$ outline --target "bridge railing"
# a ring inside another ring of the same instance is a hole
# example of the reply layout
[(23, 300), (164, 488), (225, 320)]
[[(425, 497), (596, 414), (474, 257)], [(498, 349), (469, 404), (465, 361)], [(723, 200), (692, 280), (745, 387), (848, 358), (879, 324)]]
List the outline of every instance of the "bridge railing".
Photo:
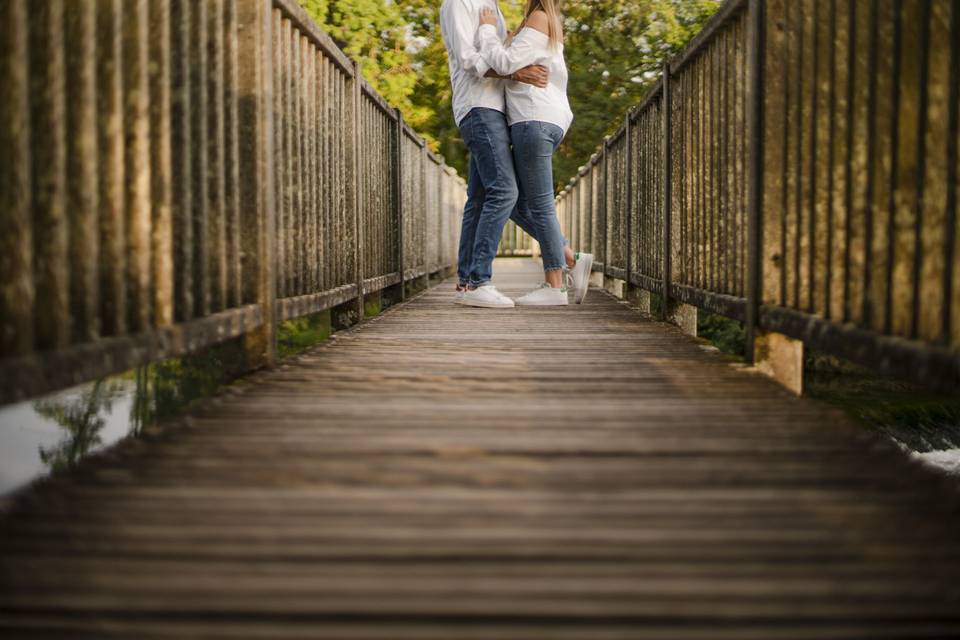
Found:
[(361, 77), (356, 66), (293, 0), (4, 0), (0, 8), (0, 403), (18, 400), (243, 336), (251, 368), (274, 361), (277, 323), (353, 301), (361, 314), (363, 296), (452, 265), (464, 183)]
[(960, 4), (946, 0), (880, 2), (873, 0), (729, 0), (683, 52), (666, 64), (656, 85), (557, 198), (564, 233), (577, 245), (597, 254), (599, 271), (666, 298), (667, 303), (683, 302), (745, 322), (751, 358), (754, 338), (760, 332), (780, 332), (817, 349), (881, 370), (947, 389), (960, 389), (960, 232), (957, 225)]

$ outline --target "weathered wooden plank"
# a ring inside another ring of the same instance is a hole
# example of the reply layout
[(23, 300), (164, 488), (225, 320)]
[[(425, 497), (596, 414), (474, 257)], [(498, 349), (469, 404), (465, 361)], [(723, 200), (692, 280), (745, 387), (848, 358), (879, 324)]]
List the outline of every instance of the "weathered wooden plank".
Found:
[[(956, 635), (960, 628), (954, 581), (960, 565), (956, 500), (891, 445), (885, 445), (826, 405), (798, 400), (766, 379), (740, 371), (667, 325), (651, 323), (603, 293), (591, 292), (585, 305), (562, 309), (472, 310), (451, 305), (452, 281), (272, 371), (259, 373), (190, 414), (20, 495), (0, 528), (0, 628), (17, 633), (109, 632), (149, 637), (225, 630), (255, 637), (377, 637), (367, 621), (388, 625), (393, 638), (466, 637), (476, 629), (502, 637), (560, 637), (572, 627), (578, 637), (635, 637), (773, 638)], [(526, 290), (541, 274), (534, 261), (497, 262), (497, 285), (511, 296)]]

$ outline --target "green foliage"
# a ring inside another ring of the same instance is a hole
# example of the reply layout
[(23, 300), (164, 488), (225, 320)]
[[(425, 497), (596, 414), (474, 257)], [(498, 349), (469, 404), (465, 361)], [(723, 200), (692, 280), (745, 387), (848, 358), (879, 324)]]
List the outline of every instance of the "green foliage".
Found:
[(572, 0), (565, 3), (565, 56), (570, 75), (568, 93), (575, 120), (556, 157), (554, 172), (558, 184), (565, 184), (596, 150), (603, 137), (617, 129), (629, 108), (640, 102), (655, 80), (665, 60), (677, 53), (699, 30), (720, 5), (716, 0)]
[(298, 318), (284, 322), (280, 325), (278, 332), (278, 355), (283, 358), (295, 355), (329, 338), (332, 331), (330, 309), (322, 312)]
[(698, 325), (697, 330), (698, 336), (709, 341), (722, 352), (739, 357), (744, 357), (746, 352), (746, 338), (743, 323), (716, 314), (712, 314), (701, 310), (698, 314)]
[[(615, 130), (628, 108), (641, 100), (665, 59), (679, 51), (719, 7), (719, 0), (568, 0), (564, 5), (567, 38), (565, 52), (570, 73), (569, 97), (576, 119), (555, 160), (555, 177), (559, 185), (565, 183), (591, 156), (603, 136)], [(452, 115), (452, 101), (446, 54), (439, 27), (439, 0), (300, 0), (305, 8), (351, 56), (359, 61), (365, 77), (390, 102), (401, 109), (406, 120), (427, 139), (433, 149), (443, 154), (449, 164), (466, 176), (467, 155)], [(523, 0), (499, 0), (511, 29), (519, 24)]]
[(348, 56), (358, 61), (363, 75), (386, 100), (406, 113), (414, 109), (410, 99), (417, 85), (417, 75), (410, 50), (409, 31), (399, 4), (386, 0), (300, 0), (302, 6), (327, 32)]

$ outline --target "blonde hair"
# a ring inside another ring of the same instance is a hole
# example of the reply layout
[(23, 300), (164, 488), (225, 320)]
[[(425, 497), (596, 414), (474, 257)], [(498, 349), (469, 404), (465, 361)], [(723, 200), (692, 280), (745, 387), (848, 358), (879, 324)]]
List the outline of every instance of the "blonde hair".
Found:
[(523, 15), (523, 22), (525, 25), (531, 14), (538, 10), (545, 12), (548, 19), (548, 36), (551, 47), (555, 47), (564, 41), (560, 8), (561, 0), (528, 0)]

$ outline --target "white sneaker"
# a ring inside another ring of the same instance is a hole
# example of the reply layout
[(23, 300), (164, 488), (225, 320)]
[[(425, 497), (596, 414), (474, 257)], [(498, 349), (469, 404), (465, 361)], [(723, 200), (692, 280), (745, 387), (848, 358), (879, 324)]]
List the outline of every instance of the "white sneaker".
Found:
[(568, 305), (567, 289), (555, 288), (546, 283), (542, 283), (540, 287), (521, 297), (516, 300), (516, 305), (521, 306), (564, 306)]
[(484, 285), (472, 290), (468, 290), (464, 293), (460, 304), (473, 307), (492, 308), (512, 308), (515, 306), (513, 300), (505, 296), (498, 291), (494, 285)]
[(586, 253), (577, 253), (575, 266), (571, 269), (570, 274), (572, 281), (572, 291), (573, 299), (576, 304), (581, 304), (586, 296), (589, 286), (589, 282), (594, 258), (592, 254)]
[(466, 288), (460, 289), (458, 288), (455, 292), (454, 304), (463, 304), (464, 295), (466, 292)]

